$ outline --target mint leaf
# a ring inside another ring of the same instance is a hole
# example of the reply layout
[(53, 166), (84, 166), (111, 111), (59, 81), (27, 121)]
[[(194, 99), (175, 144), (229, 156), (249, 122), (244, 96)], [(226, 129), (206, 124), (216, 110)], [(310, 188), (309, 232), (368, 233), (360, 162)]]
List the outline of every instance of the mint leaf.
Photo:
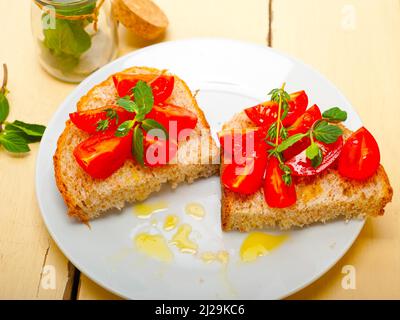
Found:
[(136, 126), (134, 130), (133, 138), (132, 151), (133, 155), (138, 163), (141, 165), (144, 165), (144, 142), (143, 144), (144, 136), (142, 130), (139, 126)]
[(134, 112), (138, 113), (139, 109), (136, 103), (135, 102), (130, 100), (128, 95), (128, 97), (121, 98), (117, 101), (117, 105), (120, 106), (129, 112)]
[(303, 134), (299, 133), (292, 136), (281, 142), (281, 144), (279, 144), (277, 148), (277, 152), (282, 152), (287, 149), (306, 136), (308, 134)]
[(154, 100), (152, 90), (150, 86), (145, 82), (140, 80), (136, 85), (133, 90), (135, 101), (138, 108), (137, 115), (137, 120), (141, 122), (144, 118), (146, 114), (150, 112), (154, 104)]
[(318, 156), (319, 150), (320, 149), (318, 145), (316, 143), (312, 143), (306, 150), (306, 157), (311, 160)]
[(5, 131), (7, 134), (10, 133), (16, 134), (25, 139), (25, 140), (28, 144), (31, 143), (38, 142), (40, 141), (42, 137), (36, 136), (30, 136), (20, 129), (14, 126), (13, 124), (7, 123), (5, 127), (4, 133)]
[(7, 118), (9, 114), (9, 103), (7, 98), (6, 97), (5, 93), (4, 93), (0, 91), (0, 123), (4, 122)]
[[(63, 72), (71, 72), (79, 63), (81, 55), (90, 49), (92, 42), (91, 37), (85, 28), (93, 19), (90, 18), (82, 20), (68, 20), (60, 18), (55, 18), (55, 28), (44, 28), (43, 31), (44, 38), (41, 44), (42, 53), (43, 57), (52, 67), (60, 70)], [(88, 14), (94, 11), (96, 1), (83, 8), (72, 7), (65, 10), (61, 10), (57, 9), (57, 13), (64, 15), (75, 15)]]
[[(168, 139), (168, 132), (166, 128), (160, 123), (156, 121), (153, 119), (144, 119), (142, 123), (142, 128), (147, 132), (151, 131), (152, 130), (156, 130), (156, 129), (160, 130), (164, 133), (164, 137), (162, 137), (160, 138)], [(153, 133), (152, 135), (154, 136)]]
[(322, 162), (323, 160), (323, 154), (321, 149), (316, 143), (312, 143), (306, 150), (306, 157), (311, 160), (311, 163), (314, 168), (318, 167)]
[(83, 21), (81, 20), (65, 20), (56, 18), (56, 29), (43, 29), (44, 39), (44, 44), (47, 48), (51, 50), (57, 55), (63, 54), (78, 58), (91, 47), (91, 38), (89, 34), (85, 31)]
[(31, 124), (16, 120), (12, 123), (10, 124), (14, 127), (17, 128), (25, 133), (26, 135), (34, 137), (42, 137), (46, 128), (44, 125)]
[(134, 120), (128, 120), (124, 122), (116, 129), (115, 136), (119, 137), (123, 137), (127, 135), (128, 134), (130, 130), (133, 126), (135, 122)]
[(329, 124), (325, 121), (320, 121), (315, 127), (313, 133), (315, 137), (317, 140), (328, 144), (336, 142), (337, 140), (343, 133), (342, 129), (334, 125)]
[(337, 122), (344, 121), (347, 119), (347, 112), (340, 109), (341, 108), (335, 107), (333, 107), (323, 112), (322, 117), (328, 119), (328, 120)]
[(321, 149), (319, 149), (318, 154), (316, 157), (311, 160), (311, 163), (314, 168), (316, 168), (321, 165), (321, 164), (323, 160), (323, 154)]
[(23, 153), (31, 151), (26, 141), (23, 137), (18, 134), (14, 132), (3, 132), (0, 136), (0, 144), (8, 151), (14, 153)]

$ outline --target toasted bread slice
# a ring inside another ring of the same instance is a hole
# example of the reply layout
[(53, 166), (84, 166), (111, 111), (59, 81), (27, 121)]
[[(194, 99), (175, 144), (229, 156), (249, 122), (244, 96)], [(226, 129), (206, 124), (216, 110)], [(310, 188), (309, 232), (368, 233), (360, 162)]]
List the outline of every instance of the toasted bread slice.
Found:
[[(284, 230), (296, 227), (302, 227), (314, 223), (323, 222), (341, 217), (348, 219), (382, 215), (386, 204), (391, 201), (393, 192), (384, 169), (381, 165), (376, 174), (366, 181), (360, 182), (341, 177), (335, 169), (330, 169), (319, 175), (312, 177), (302, 178), (296, 183), (297, 203), (287, 208), (281, 209), (270, 208), (266, 203), (262, 189), (251, 195), (242, 195), (231, 191), (222, 186), (222, 204), (221, 213), (222, 227), (224, 231), (237, 230), (244, 232), (254, 229), (269, 228), (276, 228)], [(229, 122), (224, 125), (223, 130), (236, 129), (244, 129), (254, 127), (254, 125), (243, 112), (234, 116)], [(352, 133), (345, 128), (344, 135), (345, 139)]]
[[(126, 202), (144, 201), (151, 193), (159, 191), (162, 185), (168, 183), (174, 188), (179, 184), (186, 181), (190, 183), (201, 177), (208, 177), (218, 173), (219, 150), (211, 137), (208, 123), (187, 85), (182, 80), (175, 76), (175, 84), (173, 92), (167, 102), (189, 109), (198, 116), (198, 123), (189, 139), (179, 143), (177, 157), (179, 163), (153, 168), (145, 168), (128, 159), (121, 168), (105, 180), (94, 179), (84, 172), (76, 162), (73, 155), (74, 147), (87, 138), (88, 134), (78, 129), (71, 121), (67, 121), (65, 130), (59, 138), (54, 158), (54, 165), (56, 182), (68, 208), (68, 214), (86, 222), (113, 208), (121, 209)], [(108, 79), (96, 86), (80, 99), (77, 106), (78, 111), (92, 109), (115, 103), (118, 97), (111, 76)], [(128, 74), (160, 74), (161, 70), (143, 67), (134, 67), (121, 72)]]

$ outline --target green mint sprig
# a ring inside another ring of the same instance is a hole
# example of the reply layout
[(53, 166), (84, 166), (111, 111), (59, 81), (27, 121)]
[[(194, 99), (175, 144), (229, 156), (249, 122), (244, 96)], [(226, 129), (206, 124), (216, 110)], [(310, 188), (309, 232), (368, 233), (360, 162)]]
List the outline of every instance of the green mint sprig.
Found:
[[(139, 164), (144, 165), (144, 136), (143, 131), (147, 132), (158, 129), (163, 133), (161, 137), (164, 138), (168, 138), (168, 133), (166, 128), (160, 123), (153, 119), (147, 118), (146, 117), (151, 111), (154, 105), (154, 99), (151, 87), (144, 81), (138, 81), (132, 91), (132, 95), (121, 98), (117, 101), (117, 105), (123, 108), (127, 111), (135, 114), (134, 119), (125, 121), (119, 125), (115, 133), (115, 136), (120, 137), (124, 137), (130, 133), (133, 129), (133, 136), (132, 153)], [(98, 131), (102, 131), (108, 129), (110, 120), (112, 116), (111, 114), (107, 114), (107, 119), (98, 122)]]
[(309, 131), (303, 134), (301, 133), (291, 136), (280, 143), (279, 145), (275, 146), (275, 152), (281, 153), (305, 137), (309, 136), (311, 142), (306, 151), (306, 157), (311, 160), (311, 163), (314, 168), (318, 167), (323, 161), (323, 152), (315, 140), (328, 144), (335, 143), (343, 134), (343, 130), (334, 124), (347, 120), (347, 113), (336, 106), (325, 111), (321, 120), (317, 120), (312, 126)]
[(0, 145), (9, 152), (16, 153), (25, 153), (30, 151), (28, 144), (31, 143), (40, 141), (45, 130), (45, 126), (35, 124), (31, 124), (16, 120), (10, 123), (6, 121), (8, 117), (10, 109), (9, 102), (7, 98), (8, 90), (7, 91), (8, 73), (7, 67), (4, 63), (3, 67), (4, 71), (4, 76), (2, 86), (0, 89)]

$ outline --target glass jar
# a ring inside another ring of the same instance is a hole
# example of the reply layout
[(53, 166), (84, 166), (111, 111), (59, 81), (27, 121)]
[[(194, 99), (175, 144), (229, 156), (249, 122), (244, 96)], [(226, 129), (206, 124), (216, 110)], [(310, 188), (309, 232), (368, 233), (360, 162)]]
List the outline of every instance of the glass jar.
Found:
[(46, 71), (58, 79), (69, 82), (80, 82), (90, 74), (116, 57), (118, 48), (117, 23), (113, 16), (111, 0), (33, 0), (31, 14), (32, 32), (41, 64)]

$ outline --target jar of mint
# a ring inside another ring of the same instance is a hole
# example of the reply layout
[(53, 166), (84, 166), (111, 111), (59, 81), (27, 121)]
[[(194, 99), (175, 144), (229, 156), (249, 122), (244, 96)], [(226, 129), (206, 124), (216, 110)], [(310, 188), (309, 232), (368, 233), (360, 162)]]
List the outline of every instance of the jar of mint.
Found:
[(117, 23), (113, 16), (111, 0), (33, 0), (31, 13), (32, 31), (40, 62), (44, 69), (56, 78), (69, 82), (80, 82), (90, 74), (116, 57), (118, 48)]

